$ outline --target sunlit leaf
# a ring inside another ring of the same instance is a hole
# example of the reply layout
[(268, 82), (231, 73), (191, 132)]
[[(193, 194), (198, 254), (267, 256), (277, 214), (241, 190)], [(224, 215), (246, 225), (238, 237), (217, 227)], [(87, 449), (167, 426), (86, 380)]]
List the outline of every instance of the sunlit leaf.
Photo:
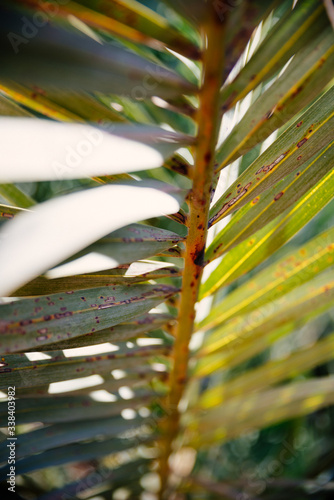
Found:
[(234, 397), (265, 389), (269, 386), (295, 376), (300, 373), (330, 360), (334, 357), (334, 335), (332, 334), (314, 345), (313, 343), (301, 349), (282, 359), (272, 360), (257, 368), (248, 371), (224, 384), (224, 383), (211, 388), (202, 395), (196, 405), (196, 408), (205, 409), (215, 407)]
[(215, 237), (213, 241), (206, 251), (205, 257), (207, 261), (213, 260), (243, 241), (274, 219), (279, 215), (290, 207), (329, 172), (333, 167), (334, 151), (333, 142), (332, 142), (308, 161), (296, 172), (292, 172), (277, 184), (260, 195), (240, 209), (234, 216), (231, 222), (222, 229)]
[(277, 23), (270, 31), (262, 43), (253, 56), (229, 85), (224, 86), (221, 92), (221, 102), (224, 111), (230, 108), (243, 97), (244, 97), (260, 83), (266, 80), (282, 67), (295, 53), (328, 26), (328, 20), (323, 5), (316, 0), (307, 0), (296, 4), (295, 8), (280, 19)]
[(291, 172), (298, 168), (332, 140), (332, 131), (334, 120), (334, 85), (301, 116), (294, 121), (286, 131), (282, 133), (274, 143), (252, 163), (244, 173), (228, 188), (228, 192), (221, 197), (210, 210), (210, 217), (209, 224), (212, 225), (231, 212), (242, 206), (247, 202), (264, 191)]
[(329, 27), (315, 39), (311, 39), (310, 43), (296, 55), (281, 77), (251, 105), (242, 119), (234, 128), (227, 138), (219, 148), (217, 156), (217, 160), (222, 168), (247, 152), (258, 143), (266, 139), (272, 132), (281, 127), (300, 110), (311, 102), (334, 76), (334, 50), (333, 45), (334, 39), (333, 30)]
[[(287, 293), (281, 297), (250, 312), (232, 319), (226, 324), (216, 328), (212, 334), (207, 335), (204, 345), (199, 352), (200, 361), (195, 368), (196, 375), (201, 376), (212, 373), (216, 369), (225, 365), (224, 356), (229, 356), (236, 349), (245, 344), (261, 342), (261, 337), (284, 325), (306, 316), (310, 316), (313, 310), (323, 309), (332, 305), (334, 297), (334, 270), (331, 269)], [(219, 351), (223, 351), (221, 356), (208, 356)]]
[(303, 246), (293, 250), (278, 261), (269, 266), (232, 292), (213, 308), (210, 313), (198, 326), (202, 329), (208, 329), (222, 324), (227, 320), (244, 313), (248, 312), (285, 294), (294, 288), (311, 279), (315, 276), (333, 265), (334, 261), (334, 228), (322, 233)]
[(227, 284), (252, 269), (271, 255), (303, 227), (332, 199), (332, 195), (334, 183), (334, 171), (333, 169), (326, 175), (296, 203), (288, 210), (252, 236), (227, 253), (223, 260), (202, 286), (201, 296), (208, 295), (222, 286)]
[(1, 93), (0, 94), (0, 116), (31, 116), (31, 114), (26, 110), (11, 100)]
[(216, 409), (212, 410), (206, 415), (195, 422), (188, 423), (189, 427), (198, 429), (199, 433), (195, 443), (204, 446), (234, 437), (241, 433), (250, 432), (261, 427), (265, 427), (281, 421), (303, 415), (334, 403), (333, 377), (329, 376), (295, 383), (285, 386), (233, 399), (224, 405), (224, 413)]

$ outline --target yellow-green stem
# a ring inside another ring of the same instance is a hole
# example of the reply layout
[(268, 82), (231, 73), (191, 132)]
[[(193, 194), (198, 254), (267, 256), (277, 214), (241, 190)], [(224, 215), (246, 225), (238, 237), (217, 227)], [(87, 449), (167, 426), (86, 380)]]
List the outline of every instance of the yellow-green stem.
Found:
[(165, 422), (162, 457), (160, 463), (160, 471), (162, 484), (161, 497), (163, 499), (168, 477), (168, 459), (172, 450), (172, 444), (178, 433), (180, 416), (178, 406), (183, 395), (187, 379), (189, 352), (189, 343), (193, 330), (195, 315), (195, 305), (197, 301), (199, 286), (203, 268), (203, 258), (206, 239), (211, 188), (214, 172), (214, 156), (219, 127), (219, 90), (221, 86), (224, 62), (224, 25), (214, 11), (203, 27), (204, 45), (202, 83), (199, 99), (199, 107), (196, 119), (198, 126), (197, 140), (194, 153), (195, 161), (195, 167), (193, 173), (193, 184), (189, 199), (188, 235), (184, 257), (185, 261), (178, 319), (175, 334), (175, 341), (173, 355), (173, 367), (170, 378), (170, 389), (167, 404), (167, 410), (168, 416)]

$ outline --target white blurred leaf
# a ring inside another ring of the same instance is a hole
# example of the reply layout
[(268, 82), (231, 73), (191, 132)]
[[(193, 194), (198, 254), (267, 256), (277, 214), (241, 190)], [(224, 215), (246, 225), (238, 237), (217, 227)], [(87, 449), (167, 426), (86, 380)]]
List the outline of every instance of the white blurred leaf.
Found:
[(163, 163), (165, 158), (171, 155), (177, 149), (189, 140), (186, 136), (168, 132), (156, 127), (142, 127), (110, 124), (109, 128), (103, 129), (84, 124), (62, 123), (38, 119), (5, 117), (0, 119), (1, 143), (0, 174), (0, 182), (25, 182), (65, 179), (71, 179), (138, 171), (160, 167)]
[(21, 214), (11, 221), (7, 223), (0, 233), (0, 273), (1, 277), (0, 290), (0, 295), (9, 294), (32, 279), (103, 236), (127, 224), (151, 217), (177, 212), (183, 196), (174, 187), (158, 182), (139, 183), (116, 185), (107, 185), (54, 199), (41, 204), (32, 212)]

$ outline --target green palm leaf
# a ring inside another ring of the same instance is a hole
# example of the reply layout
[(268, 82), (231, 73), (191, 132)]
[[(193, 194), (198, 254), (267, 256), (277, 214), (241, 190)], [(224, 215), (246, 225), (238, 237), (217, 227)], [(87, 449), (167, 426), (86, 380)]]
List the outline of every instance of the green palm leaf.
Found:
[[(316, 485), (330, 480), (333, 463), (325, 448), (333, 443), (333, 314), (334, 297), (333, 160), (334, 59), (331, 3), (306, 0), (224, 2), (151, 0), (75, 1), (17, 0), (0, 4), (0, 135), (1, 139), (0, 184), (0, 475), (5, 496), (15, 491), (23, 500), (78, 498), (176, 500), (240, 497), (268, 500), (284, 497), (278, 481), (270, 483), (269, 465), (278, 461), (285, 438), (295, 455), (287, 472), (282, 465), (281, 478), (289, 474), (295, 483), (312, 476), (314, 463), (320, 473)], [(261, 471), (267, 483), (253, 492), (249, 479)], [(297, 456), (300, 434), (309, 451)], [(318, 500), (326, 500), (323, 487)], [(310, 491), (297, 498), (313, 497)]]

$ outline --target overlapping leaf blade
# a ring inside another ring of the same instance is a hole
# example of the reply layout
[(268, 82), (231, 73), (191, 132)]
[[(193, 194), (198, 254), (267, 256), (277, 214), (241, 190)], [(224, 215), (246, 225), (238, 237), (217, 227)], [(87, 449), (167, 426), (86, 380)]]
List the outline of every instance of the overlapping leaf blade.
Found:
[[(56, 448), (73, 443), (96, 438), (97, 436), (112, 437), (117, 437), (117, 435), (145, 424), (145, 419), (138, 417), (136, 419), (126, 420), (120, 416), (110, 417), (110, 418), (91, 420), (76, 422), (68, 422), (66, 426), (62, 424), (57, 424), (45, 426), (35, 430), (21, 434), (17, 445), (16, 452), (17, 460), (34, 453), (39, 453), (46, 450)], [(7, 442), (5, 441), (0, 444), (0, 463), (7, 462)]]
[(199, 431), (198, 436), (191, 440), (191, 444), (205, 446), (235, 437), (243, 432), (247, 432), (279, 422), (285, 419), (304, 415), (334, 403), (333, 376), (329, 376), (295, 383), (242, 397), (233, 399), (224, 405), (224, 412), (219, 408), (212, 410), (202, 418), (188, 422), (188, 426)]
[[(197, 59), (199, 55), (199, 48), (179, 32), (172, 27), (168, 20), (139, 2), (135, 1), (128, 3), (115, 1), (111, 3), (103, 1), (89, 1), (81, 0), (77, 3), (73, 2), (68, 2), (64, 5), (58, 5), (57, 15), (65, 18), (70, 15), (75, 16), (89, 26), (102, 32), (107, 32), (135, 43), (143, 44), (151, 48), (164, 51), (166, 47), (175, 50), (181, 51), (184, 56)], [(40, 7), (39, 2), (32, 0), (20, 0), (20, 3), (36, 8)], [(47, 2), (43, 2), (43, 10), (47, 12), (49, 7)], [(132, 19), (131, 26), (126, 22), (130, 18)]]
[[(159, 254), (175, 248), (177, 244), (183, 241), (182, 237), (174, 232), (143, 224), (131, 224), (109, 234), (88, 247), (72, 256), (63, 264), (61, 264), (47, 273), (47, 277), (52, 278), (68, 276), (74, 273), (84, 273), (106, 269), (124, 264), (129, 264), (139, 260)], [(93, 264), (86, 258), (93, 254), (94, 258)], [(101, 261), (96, 258), (100, 255), (103, 257)]]
[(296, 55), (282, 76), (251, 105), (242, 119), (234, 128), (217, 152), (217, 160), (222, 168), (246, 153), (256, 145), (264, 140), (273, 132), (283, 126), (286, 122), (318, 96), (326, 84), (330, 82), (334, 75), (333, 69), (334, 65), (333, 45), (334, 37), (330, 26), (315, 39), (311, 39), (308, 45)]
[[(37, 29), (32, 19), (27, 16), (24, 26), (17, 12), (1, 7), (1, 63), (4, 69), (3, 78), (12, 79), (20, 83), (72, 90), (98, 91), (108, 93), (126, 93), (137, 98), (139, 86), (141, 99), (144, 90), (146, 96), (159, 94), (163, 96), (178, 95), (182, 89), (186, 93), (196, 92), (196, 88), (178, 75), (137, 55), (115, 45), (107, 44), (102, 44), (78, 32), (65, 30), (49, 24), (44, 25), (42, 29)], [(29, 44), (26, 38), (16, 36), (25, 26), (30, 35)], [(148, 73), (152, 74), (155, 85), (149, 84), (144, 85)]]
[[(7, 224), (0, 234), (3, 242), (0, 252), (0, 271), (2, 275), (2, 282), (0, 288), (0, 294), (4, 295), (9, 294), (19, 287), (110, 232), (130, 223), (143, 219), (178, 211), (183, 196), (176, 188), (160, 183), (137, 183), (122, 185), (107, 185), (52, 200), (39, 205), (34, 212), (23, 214)], [(95, 213), (102, 214), (121, 214), (119, 218), (102, 216), (96, 217)], [(22, 256), (21, 247), (23, 243), (26, 252)], [(127, 202), (131, 198), (131, 205)], [(40, 259), (35, 260), (38, 254)]]
[(213, 292), (222, 286), (231, 282), (255, 267), (269, 257), (303, 227), (332, 199), (332, 195), (334, 183), (334, 171), (333, 169), (326, 175), (296, 203), (289, 209), (269, 224), (226, 254), (223, 260), (202, 286), (201, 295), (205, 296)]
[(333, 265), (334, 261), (334, 229), (333, 228), (322, 233), (303, 246), (293, 250), (287, 255), (250, 279), (243, 285), (239, 287), (224, 298), (222, 302), (214, 306), (206, 318), (200, 323), (199, 328), (204, 329), (208, 329), (222, 324), (227, 320), (255, 309), (287, 293), (292, 289), (311, 279), (315, 276)]
[[(133, 448), (148, 441), (150, 439), (140, 438), (129, 439), (115, 438), (111, 438), (103, 441), (99, 440), (93, 441), (86, 443), (78, 443), (61, 447), (56, 449), (48, 450), (33, 457), (25, 458), (17, 461), (17, 470), (18, 474), (25, 474), (32, 471), (58, 465), (62, 465), (75, 462), (92, 460)], [(1, 477), (5, 479), (9, 469), (8, 465), (0, 469)]]
[(177, 292), (177, 288), (164, 285), (135, 285), (131, 287), (116, 286), (110, 287), (96, 288), (84, 291), (68, 292), (29, 299), (24, 299), (0, 306), (1, 314), (1, 345), (4, 353), (16, 352), (41, 346), (111, 327), (147, 312), (153, 307)]
[(291, 11), (286, 13), (271, 30), (253, 56), (231, 83), (223, 87), (221, 91), (221, 100), (223, 112), (231, 107), (244, 97), (260, 83), (269, 79), (277, 71), (281, 69), (288, 60), (312, 38), (317, 36), (329, 23), (323, 5), (319, 4), (316, 0), (306, 0), (298, 5)]
[[(287, 325), (297, 319), (310, 316), (332, 306), (334, 297), (334, 270), (331, 269), (287, 293), (283, 296), (248, 313), (233, 319), (226, 324), (214, 330), (212, 334), (208, 335), (203, 347), (199, 351), (200, 360), (195, 369), (195, 375), (200, 376), (212, 373), (216, 369), (225, 366), (230, 355), (234, 356), (237, 349), (246, 345), (257, 344), (261, 345), (261, 337), (267, 335), (282, 326)], [(220, 356), (213, 354), (223, 351)]]
[(1, 390), (5, 390), (11, 382), (18, 388), (37, 387), (58, 382), (86, 377), (97, 374), (102, 375), (108, 375), (111, 370), (120, 369), (124, 370), (130, 368), (135, 367), (140, 359), (142, 364), (148, 364), (149, 358), (154, 357), (167, 355), (171, 352), (168, 346), (160, 345), (149, 346), (129, 349), (120, 343), (115, 350), (97, 355), (77, 356), (74, 357), (64, 356), (61, 351), (55, 352), (46, 351), (46, 354), (51, 358), (43, 360), (31, 362), (22, 354), (2, 356), (0, 369), (1, 379)]
[(103, 487), (103, 485), (109, 489), (111, 488), (115, 489), (125, 483), (129, 486), (133, 480), (140, 478), (143, 474), (149, 470), (149, 465), (147, 460), (143, 459), (137, 459), (139, 460), (130, 461), (114, 469), (110, 469), (104, 466), (97, 467), (80, 479), (69, 484), (64, 487), (46, 493), (39, 498), (39, 500), (62, 500), (66, 496), (72, 496), (77, 493), (79, 487), (82, 492), (89, 490), (92, 490), (91, 478), (92, 472), (96, 479), (95, 486), (99, 487)]
[(332, 87), (298, 118), (290, 126), (265, 152), (261, 154), (233, 184), (228, 190), (215, 204), (210, 211), (210, 220), (208, 224), (212, 225), (256, 196), (273, 185), (292, 171), (296, 169), (309, 159), (332, 140), (332, 132), (334, 120), (334, 87)]
[(150, 261), (152, 262), (138, 262), (131, 265), (126, 265), (110, 270), (71, 276), (62, 278), (49, 279), (42, 277), (37, 278), (20, 289), (15, 291), (12, 295), (16, 297), (37, 295), (49, 293), (54, 293), (68, 291), (81, 290), (96, 287), (115, 285), (122, 285), (138, 283), (146, 281), (164, 278), (171, 278), (178, 277), (182, 274), (181, 269), (171, 265)]
[(81, 124), (68, 124), (34, 119), (12, 118), (0, 118), (0, 127), (3, 140), (3, 160), (0, 164), (0, 178), (2, 182), (20, 182), (68, 179), (106, 175), (111, 175), (159, 167), (163, 164), (164, 158), (169, 156), (179, 147), (185, 144), (188, 140), (183, 136), (165, 131), (159, 128), (121, 125), (117, 126), (111, 123), (103, 129)]
[[(16, 409), (17, 424), (21, 425), (25, 423), (41, 422), (46, 424), (75, 421), (94, 420), (98, 414), (100, 418), (105, 418), (117, 415), (125, 408), (143, 406), (154, 397), (159, 395), (152, 390), (147, 390), (139, 388), (134, 391), (134, 396), (131, 401), (119, 398), (112, 402), (100, 402), (94, 401), (90, 396), (63, 396), (32, 399), (27, 398), (17, 400)], [(7, 403), (0, 402), (0, 418), (2, 423), (6, 423), (7, 413)]]
[(292, 172), (273, 187), (262, 193), (240, 209), (234, 216), (230, 223), (223, 228), (216, 236), (206, 251), (206, 261), (210, 261), (233, 248), (284, 212), (313, 187), (332, 170), (334, 154), (333, 141), (329, 145), (324, 148), (305, 163), (301, 167), (297, 172)]
[(40, 352), (61, 349), (69, 349), (90, 346), (107, 342), (119, 342), (134, 338), (138, 336), (143, 335), (172, 323), (175, 319), (172, 315), (163, 313), (149, 313), (139, 316), (129, 321), (123, 322), (113, 326), (84, 334), (77, 337), (67, 338), (54, 343), (49, 343), (41, 345), (36, 345), (29, 350)]
[(215, 407), (234, 397), (265, 389), (270, 385), (276, 384), (323, 363), (330, 360), (334, 357), (334, 335), (332, 334), (314, 345), (314, 343), (294, 352), (289, 356), (285, 358), (276, 360), (272, 360), (257, 368), (248, 371), (224, 384), (224, 383), (211, 388), (204, 393), (200, 398), (195, 409), (206, 409)]

